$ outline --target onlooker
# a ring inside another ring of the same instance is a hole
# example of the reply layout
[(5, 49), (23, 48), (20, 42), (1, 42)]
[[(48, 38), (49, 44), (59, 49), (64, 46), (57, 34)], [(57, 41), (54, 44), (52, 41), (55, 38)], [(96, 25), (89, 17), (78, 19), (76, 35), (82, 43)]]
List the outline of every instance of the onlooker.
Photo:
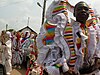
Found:
[(3, 39), (1, 40), (0, 41), (2, 44), (1, 43), (3, 55), (2, 60), (3, 58), (2, 62), (4, 66), (5, 64), (6, 70), (6, 74), (9, 75), (10, 75), (10, 74), (12, 70), (12, 66), (11, 61), (12, 57), (11, 46), (11, 33), (10, 32), (2, 31), (0, 39)]

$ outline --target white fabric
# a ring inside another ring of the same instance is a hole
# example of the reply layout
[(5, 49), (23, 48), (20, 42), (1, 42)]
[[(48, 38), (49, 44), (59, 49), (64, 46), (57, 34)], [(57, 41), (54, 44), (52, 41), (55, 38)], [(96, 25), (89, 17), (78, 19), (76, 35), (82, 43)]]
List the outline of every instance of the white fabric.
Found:
[[(72, 27), (73, 25), (73, 33), (74, 39), (73, 40), (75, 45), (75, 49), (77, 57), (75, 65), (75, 71), (78, 72), (79, 68), (82, 66), (83, 62), (83, 55), (82, 48), (84, 48), (84, 46), (82, 43), (81, 46), (79, 50), (78, 51), (77, 45), (76, 47), (77, 39), (78, 38), (79, 38), (77, 34), (78, 31), (81, 35), (82, 33), (82, 31), (80, 27), (80, 23), (79, 22), (75, 22), (74, 20)], [(83, 43), (85, 40), (81, 39), (81, 42)], [(81, 37), (83, 37), (82, 34)]]
[(5, 65), (7, 74), (11, 74), (10, 73), (12, 70), (12, 66), (11, 61), (12, 57), (11, 46), (11, 39), (9, 39), (6, 43), (6, 47), (5, 45), (1, 45), (3, 50), (2, 57), (2, 64)]
[[(59, 6), (60, 1), (68, 2), (67, 3), (66, 7), (72, 14), (74, 11), (74, 7), (66, 0), (56, 0), (52, 1), (52, 2), (48, 8), (46, 12), (46, 18), (47, 20), (51, 20), (53, 13), (52, 13), (55, 7)], [(61, 12), (59, 10), (59, 12), (57, 14)], [(66, 9), (66, 11), (67, 11), (67, 10)], [(56, 15), (56, 14), (55, 13), (55, 15)]]
[(54, 9), (59, 3), (59, 1), (57, 0), (55, 1), (53, 1), (48, 8), (46, 12), (46, 19), (49, 20), (47, 21), (52, 20), (52, 13)]
[(96, 57), (99, 57), (100, 59), (100, 24), (97, 24), (96, 27), (97, 33), (97, 37), (98, 39), (96, 49), (97, 47), (96, 52)]
[[(68, 20), (64, 13), (60, 13), (52, 17), (52, 13), (51, 13), (54, 7), (51, 5), (52, 7), (51, 6), (48, 10), (51, 12), (46, 11), (48, 12), (47, 15), (47, 21), (49, 21), (49, 23), (53, 24), (58, 27), (55, 28), (55, 32), (54, 41), (52, 44), (48, 45), (44, 45), (42, 41), (42, 40), (45, 35), (46, 31), (43, 25), (42, 28), (41, 26), (40, 32), (37, 38), (37, 46), (39, 50), (38, 58), (37, 59), (37, 63), (47, 68), (47, 72), (51, 75), (57, 75), (61, 74), (59, 72), (59, 68), (54, 68), (56, 67), (52, 65), (58, 64), (62, 64), (64, 66), (63, 69), (64, 72), (69, 70), (67, 63), (65, 63), (63, 59), (67, 59), (68, 61), (70, 53), (69, 50), (68, 46), (65, 41), (63, 37), (63, 33)], [(57, 5), (55, 4), (54, 4), (55, 6)], [(61, 53), (62, 55), (62, 56), (60, 55)]]
[(12, 71), (12, 66), (11, 61), (12, 57), (11, 46), (11, 39), (7, 41), (6, 44), (7, 46), (5, 52), (5, 56), (6, 60), (5, 64), (6, 68), (6, 72), (9, 73)]
[(90, 54), (88, 54), (90, 61), (93, 57), (96, 49), (96, 45), (97, 41), (96, 38), (97, 34), (96, 36), (96, 30), (92, 27), (94, 26), (90, 26), (89, 29), (89, 31), (90, 35), (89, 33), (90, 39), (88, 46), (88, 53)]
[(59, 68), (57, 68), (53, 66), (46, 66), (47, 71), (49, 75), (60, 75)]
[(12, 57), (11, 46), (11, 39), (9, 39), (6, 43), (7, 46), (6, 47), (7, 51), (6, 49), (7, 53), (7, 58), (11, 59)]
[(5, 32), (10, 36), (8, 37), (11, 37), (11, 33), (9, 31)]
[[(52, 3), (48, 9), (47, 12), (46, 17), (48, 22), (49, 21), (51, 23), (56, 25), (57, 27), (55, 29), (54, 43), (50, 45), (43, 45), (42, 40), (46, 32), (44, 26), (41, 27), (40, 33), (37, 38), (37, 44), (39, 51), (38, 57), (37, 60), (38, 63), (45, 66), (47, 70), (47, 72), (51, 75), (59, 75), (59, 73), (58, 69), (53, 66), (53, 64), (59, 63), (63, 65), (63, 66), (66, 65), (67, 68), (67, 64), (66, 64), (61, 60), (64, 59), (64, 58), (68, 60), (70, 56), (70, 54), (68, 46), (66, 43), (66, 42), (63, 37), (65, 36), (63, 35), (65, 27), (68, 21), (68, 19), (65, 15), (64, 13), (60, 13), (55, 15), (56, 16), (52, 16), (52, 12), (55, 7), (56, 5), (57, 7), (58, 2), (54, 2), (56, 3)], [(88, 35), (91, 35), (90, 40), (89, 44), (88, 42), (88, 47), (86, 45), (85, 39), (86, 41), (88, 38), (88, 36), (83, 34), (82, 31), (82, 29), (80, 27), (80, 23), (78, 22), (73, 22), (72, 25), (73, 23), (72, 27), (73, 25), (73, 34), (74, 38), (73, 40), (75, 45), (75, 49), (77, 57), (77, 59), (75, 65), (75, 71), (79, 72), (78, 71), (81, 66), (82, 68), (83, 60), (83, 54), (82, 49), (86, 47), (87, 47), (89, 51), (89, 57), (91, 57), (91, 58), (89, 58), (90, 61), (92, 59), (96, 49), (96, 29), (95, 31), (93, 27), (89, 27), (87, 30), (89, 31)], [(77, 39), (78, 38), (79, 38), (77, 34), (77, 32), (80, 32), (81, 38), (81, 46), (79, 50), (78, 49), (76, 45)], [(61, 57), (57, 57), (61, 55), (59, 55), (60, 50), (60, 48), (63, 54), (63, 56)], [(63, 70), (65, 70), (64, 68), (66, 67), (64, 67)], [(69, 70), (69, 68), (66, 69)], [(55, 55), (55, 59), (54, 57)]]
[(40, 28), (40, 32), (36, 38), (37, 46), (38, 50), (39, 49), (44, 46), (42, 40), (46, 32), (44, 28), (44, 26), (43, 26)]
[(49, 48), (50, 47), (44, 46), (40, 49), (39, 50), (39, 55), (38, 53), (37, 63), (43, 66), (44, 64), (44, 62), (48, 52), (49, 52)]
[[(56, 16), (53, 17), (53, 22), (55, 24), (56, 23), (57, 24), (57, 27), (55, 28), (55, 37), (54, 37), (54, 40), (55, 41), (54, 44), (57, 44), (57, 46), (59, 46), (62, 49), (62, 51), (65, 51), (66, 50), (67, 52), (64, 53), (68, 53), (66, 54), (67, 56), (66, 57), (67, 59), (69, 59), (69, 56), (68, 55), (69, 55), (69, 52), (68, 52), (69, 50), (68, 50), (68, 46), (67, 45), (66, 42), (64, 43), (64, 39), (63, 39), (63, 31), (64, 31), (64, 28), (66, 26), (67, 19), (66, 16), (63, 13), (57, 14)], [(38, 37), (37, 37), (37, 46), (38, 46), (38, 48), (40, 48), (39, 50), (39, 58), (41, 53), (41, 52), (44, 52), (44, 54), (45, 54), (45, 52), (44, 51), (46, 51), (46, 54), (49, 50), (48, 49), (45, 49), (45, 46), (42, 44), (42, 39), (45, 33), (45, 31), (43, 27), (41, 28), (42, 30), (41, 31), (40, 34), (38, 35)], [(53, 44), (51, 46), (54, 46)], [(63, 45), (62, 43), (64, 43)], [(43, 55), (46, 56), (46, 55)], [(41, 46), (39, 47), (39, 46)], [(45, 50), (43, 51), (43, 50)], [(63, 41), (63, 42), (62, 42)], [(66, 44), (66, 45), (65, 44)], [(55, 45), (56, 46), (56, 45)], [(44, 47), (43, 47), (44, 46)], [(41, 48), (42, 47), (42, 48)], [(50, 48), (50, 47), (49, 47)], [(44, 49), (43, 48), (44, 48)], [(66, 49), (67, 48), (67, 49)], [(64, 49), (65, 49), (65, 50)], [(67, 50), (68, 50), (68, 51)], [(67, 57), (68, 56), (68, 57)], [(43, 59), (43, 58), (42, 59)], [(43, 61), (43, 60), (42, 61)]]
[[(97, 51), (99, 53), (96, 53), (96, 44), (97, 46), (96, 42), (97, 43), (96, 39), (97, 33), (95, 29), (94, 30), (93, 26), (89, 26), (91, 27), (87, 28), (88, 32), (88, 34), (86, 35), (83, 34), (81, 28), (80, 27), (80, 23), (78, 22), (74, 22), (72, 26), (73, 26), (74, 42), (75, 44), (75, 49), (77, 57), (76, 63), (75, 66), (75, 70), (78, 71), (81, 66), (82, 68), (83, 60), (83, 56), (84, 58), (83, 54), (82, 49), (86, 47), (88, 48), (88, 56), (89, 56), (88, 60), (90, 61), (93, 60), (91, 59), (95, 57), (94, 56), (95, 52), (97, 56), (98, 55), (99, 57), (100, 53)], [(78, 50), (76, 45), (77, 39), (78, 38), (80, 37), (77, 36), (77, 32), (80, 32), (81, 38), (81, 46), (79, 50)], [(87, 46), (85, 40), (88, 39), (89, 41)], [(88, 35), (90, 35), (89, 39), (88, 36)]]

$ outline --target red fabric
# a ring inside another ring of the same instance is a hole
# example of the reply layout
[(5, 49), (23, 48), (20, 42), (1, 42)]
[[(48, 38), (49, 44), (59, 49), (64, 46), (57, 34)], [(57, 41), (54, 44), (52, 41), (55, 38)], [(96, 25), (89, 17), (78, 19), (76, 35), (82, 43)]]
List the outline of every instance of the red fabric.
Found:
[(80, 25), (81, 29), (82, 28), (86, 26), (83, 24)]
[(93, 25), (93, 28), (96, 29), (96, 27), (97, 26)]
[(41, 70), (40, 75), (43, 75), (43, 68), (41, 66)]
[(19, 39), (20, 41), (21, 36), (19, 32), (18, 32), (16, 36), (18, 41)]
[(38, 54), (36, 53), (32, 51), (31, 50), (31, 54), (36, 55)]
[(81, 45), (81, 43), (79, 44), (77, 44), (77, 48), (80, 49)]
[(30, 68), (28, 68), (26, 72), (26, 75), (28, 75), (28, 74), (30, 70)]

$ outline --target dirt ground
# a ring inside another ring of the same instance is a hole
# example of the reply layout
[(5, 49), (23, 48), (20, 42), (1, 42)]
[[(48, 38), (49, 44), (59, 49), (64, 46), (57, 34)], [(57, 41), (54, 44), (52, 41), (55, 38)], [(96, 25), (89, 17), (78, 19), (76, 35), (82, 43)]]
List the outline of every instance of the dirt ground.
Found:
[(26, 71), (26, 70), (23, 66), (22, 69), (14, 69), (12, 70), (11, 75), (25, 75)]
[(25, 70), (22, 69), (22, 70), (13, 69), (11, 73), (11, 75), (25, 75)]

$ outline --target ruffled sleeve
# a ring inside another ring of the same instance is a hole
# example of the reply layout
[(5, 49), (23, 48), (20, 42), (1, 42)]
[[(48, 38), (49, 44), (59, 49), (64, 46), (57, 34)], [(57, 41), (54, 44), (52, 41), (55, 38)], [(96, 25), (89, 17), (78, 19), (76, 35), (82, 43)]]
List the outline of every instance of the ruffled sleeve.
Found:
[(100, 25), (97, 24), (96, 26), (97, 34), (97, 40), (96, 53), (96, 57), (100, 58)]
[(62, 13), (58, 14), (57, 15), (53, 17), (53, 19), (57, 24), (57, 26), (55, 30), (55, 34), (54, 41), (56, 44), (56, 45), (60, 47), (63, 52), (64, 50), (65, 56), (67, 55), (66, 59), (67, 58), (68, 60), (70, 53), (69, 55), (70, 51), (69, 53), (69, 48), (64, 38), (64, 33), (65, 27), (68, 21), (68, 18)]
[(42, 26), (40, 30), (40, 32), (37, 37), (36, 39), (37, 45), (38, 50), (39, 49), (45, 45), (43, 44), (42, 40), (46, 32), (44, 28), (44, 26)]
[(54, 40), (57, 45), (62, 49), (63, 49), (63, 43), (62, 45), (61, 40), (63, 37), (64, 29), (67, 23), (67, 19), (65, 15), (62, 13), (58, 14), (57, 15), (53, 17), (53, 20), (57, 23), (57, 27), (55, 29), (55, 35)]
[(96, 30), (92, 27), (94, 26), (90, 26), (88, 30), (89, 32), (89, 37), (90, 35), (89, 39), (88, 48), (89, 53), (88, 51), (89, 55), (88, 53), (89, 57), (91, 57), (91, 55), (92, 57), (95, 52), (97, 40), (96, 39)]

